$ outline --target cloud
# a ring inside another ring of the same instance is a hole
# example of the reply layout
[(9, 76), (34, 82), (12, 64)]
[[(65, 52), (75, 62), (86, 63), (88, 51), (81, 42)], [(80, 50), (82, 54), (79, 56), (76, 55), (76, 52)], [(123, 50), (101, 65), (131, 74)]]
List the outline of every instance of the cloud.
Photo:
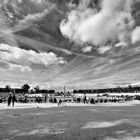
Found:
[(22, 1), (23, 0), (17, 0), (19, 4), (20, 3), (21, 5)]
[(121, 46), (126, 47), (128, 44), (126, 42), (120, 42), (116, 44), (115, 43), (115, 47), (123, 47)]
[(87, 52), (93, 51), (92, 50), (92, 46), (89, 46), (85, 47), (81, 50), (86, 53)]
[[(132, 17), (131, 16), (131, 0), (118, 0), (114, 1), (110, 0), (103, 0), (100, 6), (101, 10), (97, 13), (98, 9), (96, 8), (91, 8), (87, 6), (80, 6), (83, 4), (79, 4), (79, 6), (75, 8), (75, 9), (68, 13), (67, 19), (63, 20), (60, 25), (60, 29), (63, 35), (71, 40), (81, 44), (86, 43), (91, 43), (94, 45), (99, 45), (103, 46), (109, 42), (115, 43), (115, 42), (119, 40), (120, 41), (125, 40), (123, 41), (128, 41), (130, 36), (128, 36), (128, 33), (131, 32), (133, 25), (134, 27), (134, 22)], [(80, 2), (83, 3), (83, 2), (84, 1)]]
[(28, 66), (26, 66), (14, 64), (9, 63), (9, 70), (17, 71), (26, 72), (31, 72), (33, 70)]
[(8, 69), (9, 66), (7, 62), (0, 60), (0, 68), (3, 69)]
[(45, 0), (31, 0), (32, 2), (36, 2), (40, 4), (41, 3)]
[(23, 68), (22, 71), (24, 71), (24, 69), (31, 71), (30, 70), (30, 68), (28, 66), (30, 66), (33, 64), (40, 64), (45, 66), (46, 67), (50, 66), (48, 65), (59, 64), (64, 64), (67, 62), (61, 57), (57, 57), (57, 55), (55, 53), (51, 52), (47, 53), (49, 52), (40, 52), (38, 53), (32, 50), (26, 50), (16, 47), (11, 46), (6, 44), (0, 44), (0, 59), (3, 60), (7, 62), (11, 62), (16, 64), (18, 65), (10, 65), (11, 69), (14, 68), (21, 68), (21, 66), (27, 66)]
[(50, 12), (55, 6), (50, 4), (49, 8), (45, 9), (43, 12), (32, 14), (28, 14), (24, 19), (20, 20), (19, 21), (12, 30), (14, 32), (20, 31), (25, 29), (28, 28), (34, 24), (34, 22), (40, 21), (43, 17), (50, 13)]
[(44, 0), (29, 0), (37, 4), (45, 4), (43, 3), (47, 4), (46, 3), (48, 4), (48, 1)]
[(5, 40), (3, 41), (11, 45), (17, 45), (17, 40), (16, 42), (15, 37), (10, 28), (11, 28), (10, 24), (7, 17), (6, 16), (4, 12), (3, 13), (1, 9), (0, 12), (0, 39)]
[(138, 43), (136, 42), (140, 42), (140, 26), (137, 26), (133, 31), (131, 39), (133, 44)]
[(0, 63), (0, 69), (8, 70), (13, 71), (20, 72), (18, 71), (23, 72), (30, 72), (33, 70), (29, 67), (31, 66), (26, 66), (15, 64), (5, 61), (1, 60)]
[(15, 88), (19, 87), (19, 88), (23, 85), (18, 81), (19, 82), (14, 82), (4, 81), (0, 81), (0, 87), (4, 88), (6, 85), (10, 85), (10, 87)]
[(68, 55), (72, 55), (72, 52), (68, 50), (64, 49), (62, 49), (62, 53), (63, 52)]
[(98, 48), (98, 52), (101, 54), (103, 54), (110, 50), (111, 48), (111, 46), (109, 45), (105, 46), (102, 46)]

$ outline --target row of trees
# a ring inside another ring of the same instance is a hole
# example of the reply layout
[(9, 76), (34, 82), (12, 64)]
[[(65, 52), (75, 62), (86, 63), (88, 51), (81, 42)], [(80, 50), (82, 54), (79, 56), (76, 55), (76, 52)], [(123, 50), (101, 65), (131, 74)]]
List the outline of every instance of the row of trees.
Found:
[(55, 93), (55, 90), (51, 90), (41, 89), (40, 88), (38, 85), (32, 89), (29, 88), (31, 87), (27, 84), (24, 84), (22, 87), (17, 89), (18, 88), (13, 89), (15, 88), (12, 88), (8, 85), (5, 86), (5, 88), (0, 88), (0, 92), (10, 92), (14, 91), (16, 93), (32, 93), (30, 94), (35, 93), (53, 93), (51, 94)]
[(74, 90), (73, 93), (131, 93), (140, 92), (140, 86), (133, 86), (129, 85), (128, 87), (120, 87), (112, 88), (100, 89), (86, 90), (78, 89), (80, 90)]
[[(27, 84), (24, 84), (21, 88), (22, 91), (24, 92), (28, 92), (30, 88), (31, 87)], [(2, 88), (0, 89), (3, 90), (1, 89), (5, 90), (5, 92), (9, 92), (13, 90), (10, 85), (6, 85), (5, 88), (6, 89)], [(18, 89), (17, 88), (17, 90), (18, 90)], [(19, 88), (19, 90), (20, 90), (20, 89)]]
[[(9, 92), (15, 90), (18, 92), (18, 91), (21, 92), (27, 92), (25, 93), (29, 92), (30, 86), (28, 84), (24, 84), (21, 88), (17, 89), (18, 88), (14, 89), (10, 87), (12, 86), (8, 85), (6, 85), (5, 88), (0, 88), (0, 92)], [(35, 86), (34, 89), (31, 89), (31, 92), (36, 92), (37, 93), (42, 91), (43, 92), (47, 91), (45, 90), (40, 90), (40, 88), (37, 84), (36, 88)]]

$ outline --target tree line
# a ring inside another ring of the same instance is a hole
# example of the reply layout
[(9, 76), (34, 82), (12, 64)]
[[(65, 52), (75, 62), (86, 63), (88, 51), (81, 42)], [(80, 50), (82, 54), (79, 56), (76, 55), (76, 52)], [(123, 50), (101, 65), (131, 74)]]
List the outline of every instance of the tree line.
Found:
[(74, 90), (73, 93), (133, 93), (140, 92), (140, 86), (132, 86), (130, 85), (126, 87), (121, 87), (111, 88), (97, 89), (82, 89)]
[(25, 84), (20, 88), (11, 88), (11, 86), (10, 85), (6, 85), (5, 88), (0, 88), (0, 92), (8, 92), (23, 93), (55, 93), (55, 90), (40, 89), (40, 87), (38, 85), (32, 89), (29, 88), (31, 87), (27, 84)]

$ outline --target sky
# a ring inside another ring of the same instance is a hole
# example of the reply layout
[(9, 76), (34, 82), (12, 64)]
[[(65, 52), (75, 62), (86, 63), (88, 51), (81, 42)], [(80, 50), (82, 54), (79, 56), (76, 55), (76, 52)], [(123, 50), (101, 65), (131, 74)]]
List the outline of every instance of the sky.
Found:
[(140, 21), (140, 0), (85, 0), (17, 0), (2, 0), (0, 3), (0, 87), (4, 87), (8, 85), (19, 88), (24, 84), (29, 84), (33, 88), (38, 85), (42, 88), (51, 89), (62, 90), (65, 85), (67, 90), (80, 89), (111, 88), (109, 87), (125, 86), (130, 84), (135, 85), (140, 85)]

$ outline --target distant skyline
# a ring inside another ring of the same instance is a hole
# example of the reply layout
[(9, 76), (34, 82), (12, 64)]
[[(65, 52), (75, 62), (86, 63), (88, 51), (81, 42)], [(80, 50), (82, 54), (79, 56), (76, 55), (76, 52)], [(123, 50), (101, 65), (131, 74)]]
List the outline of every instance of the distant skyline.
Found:
[(59, 90), (63, 89), (64, 85), (70, 90), (77, 89), (83, 89), (106, 88), (129, 85), (130, 84), (140, 84), (140, 13), (140, 0), (114, 0), (116, 1), (108, 0), (73, 0), (1, 0), (0, 3), (0, 76), (0, 87), (4, 87), (9, 84), (12, 87), (20, 87), (24, 84), (29, 84), (32, 88), (38, 85), (42, 88), (55, 89)]

